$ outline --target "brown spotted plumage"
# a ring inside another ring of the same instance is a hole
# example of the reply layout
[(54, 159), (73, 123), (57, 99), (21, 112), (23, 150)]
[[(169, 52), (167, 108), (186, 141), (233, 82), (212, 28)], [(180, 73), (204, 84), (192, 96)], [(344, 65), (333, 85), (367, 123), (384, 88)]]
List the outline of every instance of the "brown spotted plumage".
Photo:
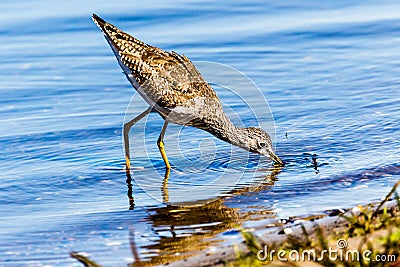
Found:
[(104, 34), (126, 76), (137, 91), (151, 107), (136, 118), (125, 124), (124, 128), (125, 148), (127, 167), (130, 167), (129, 154), (129, 142), (128, 133), (131, 126), (151, 111), (157, 112), (166, 120), (158, 141), (159, 148), (167, 168), (171, 168), (165, 153), (163, 139), (168, 122), (197, 127), (210, 133), (220, 139), (253, 152), (268, 156), (277, 163), (283, 165), (283, 163), (274, 153), (269, 135), (261, 129), (252, 127), (248, 128), (237, 127), (228, 119), (223, 111), (222, 106), (213, 88), (207, 83), (191, 61), (185, 55), (180, 55), (173, 51), (168, 52), (140, 41), (109, 23), (94, 14), (92, 18)]
[(127, 66), (134, 76), (137, 83), (144, 88), (145, 94), (162, 107), (173, 108), (183, 104), (189, 99), (197, 97), (210, 97), (217, 98), (215, 92), (208, 83), (206, 83), (191, 61), (186, 57), (173, 52), (168, 52), (140, 41), (94, 15), (93, 17), (95, 22), (102, 30), (110, 44), (113, 46), (113, 50), (117, 52), (117, 56), (122, 63)]

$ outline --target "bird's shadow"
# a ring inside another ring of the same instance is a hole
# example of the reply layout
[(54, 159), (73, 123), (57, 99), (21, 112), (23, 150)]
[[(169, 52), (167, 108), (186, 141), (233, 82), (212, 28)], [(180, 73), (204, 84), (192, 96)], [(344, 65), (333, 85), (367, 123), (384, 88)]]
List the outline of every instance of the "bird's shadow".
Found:
[[(218, 197), (213, 198), (203, 202), (199, 201), (174, 204), (169, 203), (168, 181), (171, 175), (170, 170), (166, 170), (162, 183), (160, 183), (164, 204), (160, 207), (152, 207), (147, 210), (149, 215), (145, 220), (153, 225), (150, 227), (161, 237), (153, 244), (140, 247), (140, 250), (152, 251), (157, 253), (150, 253), (152, 256), (141, 259), (138, 246), (136, 244), (135, 237), (136, 233), (134, 224), (130, 227), (129, 231), (130, 247), (135, 261), (128, 266), (143, 266), (164, 264), (186, 259), (197, 252), (201, 251), (211, 246), (217, 246), (218, 241), (214, 238), (219, 234), (226, 232), (236, 231), (239, 235), (239, 230), (242, 224), (255, 216), (266, 219), (271, 219), (277, 217), (272, 207), (269, 208), (264, 206), (257, 211), (253, 210), (249, 211), (231, 207), (225, 202), (226, 199), (235, 196), (253, 196), (264, 190), (270, 190), (278, 179), (278, 175), (282, 169), (281, 167), (273, 167), (264, 171), (268, 173), (263, 180), (259, 181), (257, 185), (237, 187)], [(132, 177), (130, 172), (126, 172), (128, 189), (129, 209), (134, 211), (134, 199), (133, 193)]]
[[(235, 188), (223, 193), (224, 196), (218, 197), (212, 197), (203, 201), (190, 201), (186, 203), (179, 203), (181, 204), (190, 206), (194, 204), (204, 203), (212, 201), (219, 198), (223, 199), (227, 196), (231, 195), (235, 195), (249, 193), (255, 193), (266, 189), (267, 186), (272, 187), (277, 179), (277, 175), (282, 171), (283, 166), (278, 165), (274, 165), (267, 169), (263, 169), (260, 171), (267, 173), (264, 179), (260, 180), (256, 183), (251, 185), (244, 185), (240, 187)], [(171, 174), (171, 169), (165, 167), (165, 171), (161, 185), (161, 189), (162, 199), (164, 204), (169, 204), (170, 194), (169, 196), (168, 184)], [(127, 194), (129, 202), (129, 210), (133, 210), (135, 206), (135, 199), (133, 195), (133, 180), (132, 175), (130, 170), (125, 169), (127, 189)]]

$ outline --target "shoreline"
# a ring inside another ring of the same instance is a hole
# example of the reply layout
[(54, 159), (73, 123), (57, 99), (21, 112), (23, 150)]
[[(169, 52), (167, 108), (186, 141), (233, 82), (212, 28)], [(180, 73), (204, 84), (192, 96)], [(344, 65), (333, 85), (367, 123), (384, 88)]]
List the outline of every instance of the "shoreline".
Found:
[[(339, 236), (345, 236), (349, 229), (349, 220), (345, 218), (358, 217), (365, 209), (374, 210), (379, 207), (378, 214), (389, 213), (399, 216), (400, 206), (395, 198), (386, 202), (382, 206), (379, 202), (363, 206), (358, 206), (351, 209), (343, 210), (335, 210), (328, 214), (322, 214), (319, 216), (311, 216), (311, 219), (302, 219), (286, 224), (282, 227), (272, 227), (275, 229), (260, 234), (256, 231), (250, 233), (246, 232), (250, 237), (255, 239), (262, 248), (271, 248), (269, 251), (275, 250), (275, 261), (277, 256), (278, 248), (289, 241), (306, 242), (306, 239), (318, 239), (318, 235), (322, 233), (328, 233), (327, 237), (335, 236), (339, 239), (346, 241), (346, 250), (360, 249), (361, 247), (357, 246), (362, 237), (358, 236), (345, 239)], [(241, 258), (249, 257), (254, 259), (262, 266), (268, 263), (272, 266), (282, 266), (285, 262), (274, 261), (270, 262), (264, 262), (257, 259), (257, 255), (254, 250), (255, 247), (249, 246), (245, 236), (241, 242), (219, 248), (218, 251), (204, 251), (200, 254), (187, 259), (170, 263), (167, 265), (172, 267), (193, 266), (203, 267), (214, 266), (242, 266), (242, 264), (237, 265), (237, 261)], [(373, 233), (376, 235), (383, 235), (388, 233), (394, 229), (381, 229)], [(332, 249), (337, 248), (337, 244), (330, 242)], [(393, 266), (400, 266), (400, 259), (397, 260)], [(298, 264), (311, 264), (311, 261), (295, 263)], [(316, 266), (322, 266), (316, 263)]]

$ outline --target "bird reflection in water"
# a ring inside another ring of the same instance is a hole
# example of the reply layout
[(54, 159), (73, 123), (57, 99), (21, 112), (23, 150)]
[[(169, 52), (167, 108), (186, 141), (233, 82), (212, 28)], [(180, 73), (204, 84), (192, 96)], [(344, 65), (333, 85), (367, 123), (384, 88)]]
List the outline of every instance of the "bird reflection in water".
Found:
[[(140, 254), (135, 242), (135, 234), (134, 225), (130, 229), (130, 243), (134, 261), (128, 266), (155, 266), (170, 263), (188, 258), (212, 246), (218, 246), (221, 241), (214, 237), (229, 230), (239, 228), (242, 224), (250, 219), (269, 219), (276, 218), (276, 214), (271, 210), (266, 210), (264, 206), (256, 210), (247, 211), (237, 208), (228, 207), (225, 203), (226, 198), (234, 196), (254, 196), (261, 191), (269, 190), (274, 184), (282, 168), (275, 166), (268, 170), (268, 175), (260, 182), (255, 186), (250, 186), (233, 189), (220, 197), (204, 202), (173, 204), (168, 203), (169, 198), (168, 189), (168, 181), (170, 174), (169, 170), (166, 171), (161, 190), (162, 190), (163, 199), (166, 206), (150, 208), (146, 220), (152, 224), (152, 228), (159, 238), (151, 244), (139, 248), (144, 252)], [(134, 210), (134, 199), (132, 193), (132, 178), (130, 172), (126, 171), (127, 176), (128, 194), (130, 209)]]

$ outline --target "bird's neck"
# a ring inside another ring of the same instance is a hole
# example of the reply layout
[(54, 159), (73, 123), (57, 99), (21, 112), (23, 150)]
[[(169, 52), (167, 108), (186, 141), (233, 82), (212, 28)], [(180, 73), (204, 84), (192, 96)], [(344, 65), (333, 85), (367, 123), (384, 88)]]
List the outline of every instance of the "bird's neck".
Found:
[(230, 134), (230, 139), (228, 142), (234, 145), (242, 148), (246, 150), (251, 151), (252, 149), (254, 140), (249, 136), (249, 132), (248, 128), (240, 127), (238, 127), (234, 125), (234, 126), (231, 136)]
[(238, 127), (235, 125), (223, 114), (219, 120), (220, 123), (211, 125), (207, 130), (209, 132), (218, 138), (231, 144), (242, 148), (247, 150), (251, 150), (253, 140), (249, 137), (249, 133), (248, 128)]

